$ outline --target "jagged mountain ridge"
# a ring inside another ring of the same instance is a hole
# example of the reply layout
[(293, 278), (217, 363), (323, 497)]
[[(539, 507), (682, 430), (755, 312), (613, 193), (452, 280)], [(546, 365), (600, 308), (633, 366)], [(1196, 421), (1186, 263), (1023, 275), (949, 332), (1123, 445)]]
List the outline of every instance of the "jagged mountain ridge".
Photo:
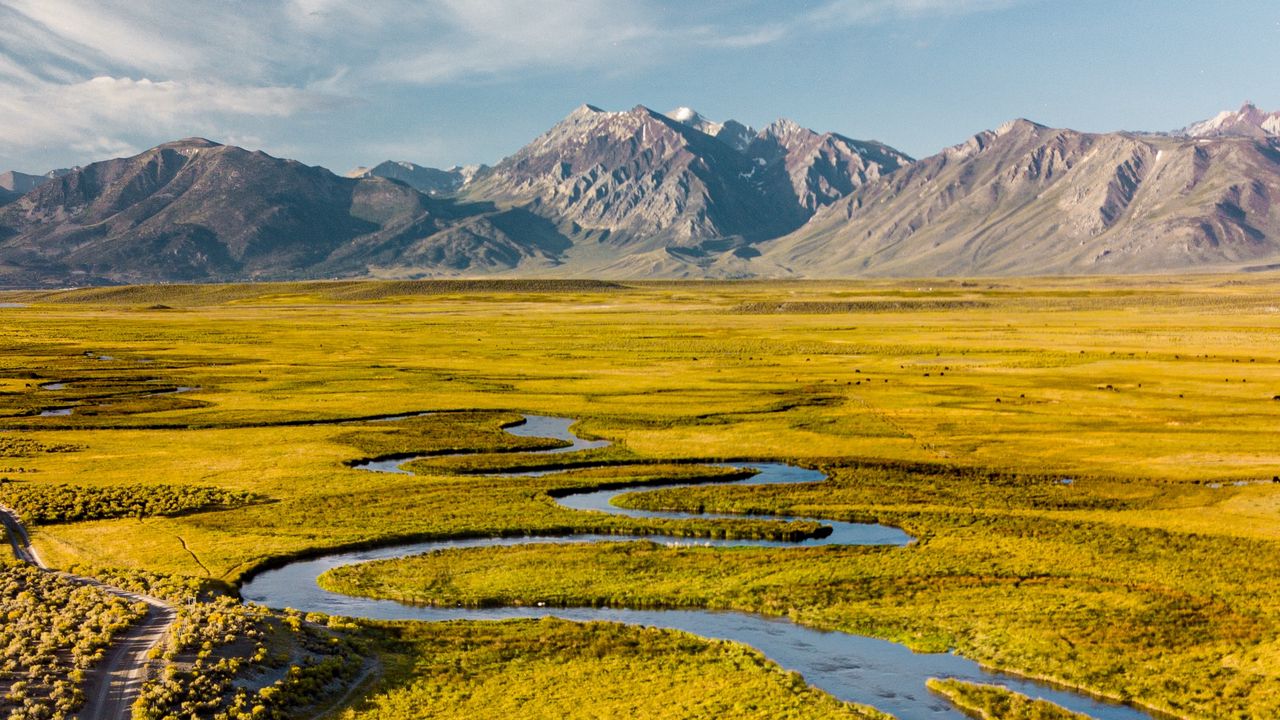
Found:
[(782, 118), (759, 132), (745, 150), (746, 154), (766, 169), (783, 174), (795, 192), (795, 201), (810, 215), (866, 184), (898, 170), (913, 162), (910, 157), (882, 143), (856, 140), (834, 133), (819, 133)]
[(782, 272), (804, 275), (1003, 275), (1166, 272), (1193, 269), (1230, 269), (1273, 262), (1280, 254), (1280, 163), (1280, 140), (1231, 137), (1209, 139), (1123, 133), (1094, 134), (1050, 128), (1019, 119), (860, 188), (817, 214), (805, 227), (762, 248), (764, 262)]
[(911, 159), (887, 146), (797, 128), (795, 133), (782, 133), (777, 123), (758, 133), (735, 121), (716, 123), (685, 107), (664, 115), (640, 105), (626, 112), (608, 112), (586, 104), (507, 159), (480, 173), (463, 192), (463, 197), (522, 207), (557, 224), (563, 233), (576, 239), (564, 265), (588, 272), (611, 272), (620, 262), (646, 264), (716, 265), (722, 255), (748, 259), (757, 253), (753, 245), (800, 227), (817, 208), (868, 180), (896, 169)]
[(781, 195), (752, 176), (753, 164), (742, 154), (706, 134), (642, 106), (623, 112), (608, 112), (585, 104), (513, 155), (477, 176), (463, 194), (466, 198), (524, 207), (563, 226), (566, 232), (582, 239), (581, 245), (640, 251), (670, 247), (692, 252), (704, 252), (709, 245), (739, 248), (784, 233), (801, 222), (800, 212)]

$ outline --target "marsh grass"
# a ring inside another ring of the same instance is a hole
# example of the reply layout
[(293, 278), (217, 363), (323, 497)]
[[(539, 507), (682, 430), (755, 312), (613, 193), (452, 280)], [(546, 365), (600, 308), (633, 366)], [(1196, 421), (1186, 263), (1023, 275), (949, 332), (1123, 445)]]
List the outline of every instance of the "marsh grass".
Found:
[(1045, 700), (1033, 699), (999, 686), (977, 684), (951, 679), (935, 679), (927, 681), (928, 689), (946, 699), (970, 716), (978, 720), (1089, 720), (1088, 716), (1069, 711)]
[(809, 687), (797, 674), (784, 672), (757, 652), (737, 644), (703, 640), (681, 632), (601, 623), (583, 624), (549, 619), (477, 623), (384, 623), (368, 626), (380, 636), (388, 671), (366, 699), (338, 716), (344, 720), (434, 718), (515, 717), (537, 719), (623, 717), (642, 719), (689, 717), (884, 720), (885, 715), (834, 699)]

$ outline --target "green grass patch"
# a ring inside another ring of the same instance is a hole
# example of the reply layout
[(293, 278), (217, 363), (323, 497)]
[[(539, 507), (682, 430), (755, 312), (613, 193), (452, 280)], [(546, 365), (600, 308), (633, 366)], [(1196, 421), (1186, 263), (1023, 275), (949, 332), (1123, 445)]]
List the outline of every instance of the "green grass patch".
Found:
[(1039, 699), (1033, 699), (999, 686), (970, 683), (951, 679), (940, 679), (932, 678), (926, 682), (929, 690), (945, 698), (968, 715), (979, 720), (1089, 720), (1089, 716), (1069, 711), (1053, 703)]
[(886, 716), (833, 698), (809, 687), (798, 675), (784, 671), (753, 650), (737, 644), (704, 640), (681, 632), (603, 623), (582, 624), (549, 619), (482, 623), (382, 623), (370, 627), (381, 635), (386, 675), (363, 700), (337, 716), (343, 720), (408, 720), (424, 717), (445, 719), (514, 717), (549, 720), (618, 717), (645, 719), (688, 717), (884, 720)]

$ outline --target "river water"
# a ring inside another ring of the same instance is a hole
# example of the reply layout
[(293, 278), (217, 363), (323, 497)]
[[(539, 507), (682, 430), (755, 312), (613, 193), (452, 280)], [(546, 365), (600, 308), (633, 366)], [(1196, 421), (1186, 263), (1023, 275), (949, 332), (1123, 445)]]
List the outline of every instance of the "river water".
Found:
[[(587, 535), (551, 537), (481, 538), (413, 543), (368, 550), (341, 552), (295, 562), (257, 574), (241, 587), (243, 599), (272, 607), (381, 620), (494, 620), (553, 617), (576, 621), (606, 621), (680, 630), (708, 638), (742, 643), (753, 647), (784, 668), (801, 674), (808, 683), (844, 700), (871, 705), (902, 720), (964, 720), (965, 715), (926, 689), (925, 680), (934, 677), (1000, 684), (1018, 692), (1046, 699), (1099, 720), (1139, 720), (1153, 717), (1137, 708), (1111, 703), (1035, 681), (985, 670), (973, 661), (950, 653), (915, 653), (901, 644), (854, 634), (816, 630), (787, 620), (744, 613), (697, 610), (636, 610), (621, 608), (571, 608), (517, 607), (477, 609), (424, 607), (395, 601), (348, 596), (323, 590), (315, 581), (325, 571), (347, 565), (452, 549), (539, 544), (614, 542), (644, 540), (673, 545), (720, 547), (783, 547), (822, 545), (908, 545), (912, 538), (899, 529), (880, 525), (821, 520), (832, 532), (828, 535), (799, 542)], [(622, 509), (611, 504), (611, 499), (636, 487), (570, 494), (557, 501), (575, 510), (605, 512), (643, 518), (742, 518), (730, 515), (702, 515)], [(608, 442), (581, 439), (570, 431), (571, 419), (530, 415), (523, 424), (506, 429), (514, 435), (562, 439), (573, 444), (541, 453), (556, 454), (606, 446)], [(754, 477), (720, 484), (746, 485), (819, 482), (825, 480), (823, 473), (778, 463), (743, 463), (759, 471)], [(422, 456), (405, 456), (352, 465), (373, 472), (407, 472), (400, 466)], [(761, 516), (761, 520), (808, 520), (812, 518)]]

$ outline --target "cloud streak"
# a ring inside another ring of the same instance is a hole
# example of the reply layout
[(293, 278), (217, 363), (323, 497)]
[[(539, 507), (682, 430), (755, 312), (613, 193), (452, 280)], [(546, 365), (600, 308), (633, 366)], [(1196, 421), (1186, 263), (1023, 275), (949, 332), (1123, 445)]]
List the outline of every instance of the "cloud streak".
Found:
[(669, 0), (380, 0), (374, 3), (345, 0), (263, 0), (259, 2), (210, 3), (193, 0), (0, 0), (0, 108), (9, 120), (0, 126), (0, 159), (30, 156), (32, 148), (71, 147), (113, 152), (177, 135), (223, 132), (245, 134), (242, 124), (276, 121), (323, 112), (365, 96), (399, 88), (502, 81), (550, 72), (623, 73), (678, 62), (699, 48), (735, 52), (852, 25), (994, 10), (1025, 0), (831, 0), (805, 13), (767, 8), (774, 21), (764, 25), (741, 22), (739, 15), (760, 15), (761, 0), (744, 0), (705, 7)]
[(160, 81), (102, 76), (71, 84), (40, 84), (19, 92), (8, 90), (0, 95), (0, 115), (23, 118), (22, 122), (8, 124), (0, 136), (0, 147), (31, 148), (59, 144), (98, 156), (102, 150), (112, 154), (136, 148), (131, 136), (164, 137), (224, 133), (228, 119), (238, 116), (269, 117), (288, 117), (304, 111), (315, 110), (343, 102), (343, 98), (293, 87), (245, 87), (212, 82)]

